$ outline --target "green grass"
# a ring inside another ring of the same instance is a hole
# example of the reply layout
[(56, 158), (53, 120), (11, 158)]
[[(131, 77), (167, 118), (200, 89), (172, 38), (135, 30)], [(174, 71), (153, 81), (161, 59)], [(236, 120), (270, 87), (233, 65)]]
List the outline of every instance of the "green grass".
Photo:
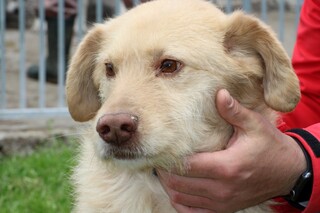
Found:
[(57, 213), (70, 212), (72, 204), (71, 192), (72, 192), (69, 178), (72, 166), (74, 165), (74, 156), (76, 148), (74, 143), (67, 145), (62, 142), (56, 141), (53, 146), (40, 148), (32, 154), (28, 156), (13, 156), (0, 158), (0, 212), (7, 213), (48, 213), (52, 212)]

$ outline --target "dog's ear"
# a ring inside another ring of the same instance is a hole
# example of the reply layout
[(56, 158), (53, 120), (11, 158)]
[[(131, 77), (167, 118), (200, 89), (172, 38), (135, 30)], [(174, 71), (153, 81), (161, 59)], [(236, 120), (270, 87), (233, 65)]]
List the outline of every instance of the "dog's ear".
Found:
[(294, 109), (300, 98), (299, 81), (292, 67), (289, 57), (276, 37), (268, 27), (256, 18), (245, 14), (239, 11), (238, 11), (229, 16), (224, 42), (226, 50), (230, 52), (235, 51), (242, 51), (243, 54), (253, 52), (261, 57), (263, 67), (261, 75), (263, 78), (264, 99), (268, 106), (278, 111), (284, 112), (288, 112)]
[(74, 120), (82, 122), (87, 121), (94, 117), (101, 104), (100, 103), (98, 95), (98, 90), (94, 84), (93, 79), (93, 72), (96, 66), (96, 59), (98, 54), (101, 47), (101, 44), (105, 36), (105, 25), (99, 24), (93, 27), (84, 38), (77, 49), (75, 53), (71, 59), (69, 68), (67, 72), (66, 89), (66, 94), (69, 111), (71, 115)]

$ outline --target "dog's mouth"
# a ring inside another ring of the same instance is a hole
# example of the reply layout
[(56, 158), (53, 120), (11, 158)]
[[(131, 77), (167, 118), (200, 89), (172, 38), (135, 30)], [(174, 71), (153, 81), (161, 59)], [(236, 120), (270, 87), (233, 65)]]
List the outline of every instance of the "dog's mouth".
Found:
[(134, 160), (139, 159), (145, 156), (143, 154), (139, 149), (131, 149), (125, 148), (111, 147), (108, 151), (107, 156), (111, 158), (114, 158), (120, 160)]

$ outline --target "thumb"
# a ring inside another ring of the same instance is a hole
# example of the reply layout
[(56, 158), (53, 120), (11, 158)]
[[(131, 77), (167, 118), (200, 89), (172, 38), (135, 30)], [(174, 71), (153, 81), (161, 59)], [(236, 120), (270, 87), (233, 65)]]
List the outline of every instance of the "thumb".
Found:
[(243, 130), (247, 130), (251, 128), (254, 128), (257, 123), (255, 117), (257, 116), (255, 112), (248, 109), (242, 106), (238, 101), (234, 99), (226, 89), (222, 89), (217, 92), (216, 99), (216, 105), (219, 113), (221, 117), (227, 121), (230, 124), (235, 127), (237, 127)]

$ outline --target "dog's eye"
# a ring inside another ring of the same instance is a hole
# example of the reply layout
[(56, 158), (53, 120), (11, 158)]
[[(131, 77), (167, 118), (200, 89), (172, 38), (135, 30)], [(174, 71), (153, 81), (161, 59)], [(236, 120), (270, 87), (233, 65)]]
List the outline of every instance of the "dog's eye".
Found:
[(112, 63), (106, 63), (105, 66), (106, 72), (106, 76), (109, 77), (114, 77), (115, 76), (114, 67)]
[(178, 61), (170, 59), (166, 59), (164, 60), (163, 60), (159, 68), (159, 73), (157, 74), (171, 74), (175, 72), (180, 70), (182, 64)]

